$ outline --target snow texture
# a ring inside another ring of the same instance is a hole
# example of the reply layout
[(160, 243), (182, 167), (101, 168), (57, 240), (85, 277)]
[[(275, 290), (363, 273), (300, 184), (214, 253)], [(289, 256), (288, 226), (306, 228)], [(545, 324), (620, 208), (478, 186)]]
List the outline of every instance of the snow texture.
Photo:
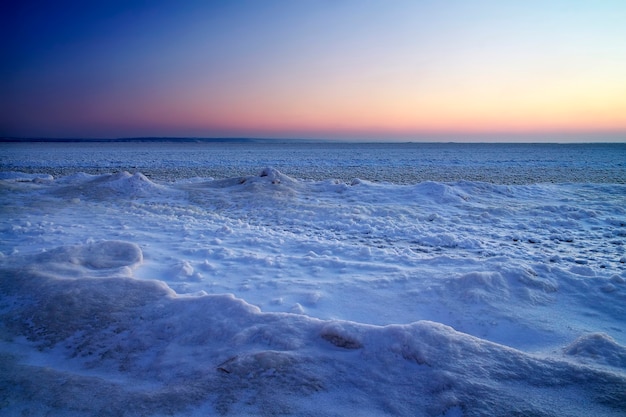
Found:
[(223, 179), (197, 179), (162, 183), (138, 174), (75, 174), (62, 177), (11, 172), (0, 175), (0, 410), (3, 415), (92, 416), (233, 415), (556, 416), (624, 416), (626, 408), (626, 271), (626, 186), (617, 184), (555, 184), (497, 185), (481, 182), (425, 182), (414, 184), (297, 180), (269, 167), (257, 174)]

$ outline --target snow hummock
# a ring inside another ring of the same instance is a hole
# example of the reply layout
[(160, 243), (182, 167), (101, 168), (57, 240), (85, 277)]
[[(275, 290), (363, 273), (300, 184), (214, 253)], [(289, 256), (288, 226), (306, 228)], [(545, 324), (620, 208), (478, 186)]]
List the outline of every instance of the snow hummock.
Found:
[(626, 346), (619, 345), (615, 340), (606, 334), (602, 333), (592, 333), (581, 336), (563, 350), (568, 355), (579, 357), (585, 360), (589, 360), (615, 367), (626, 369)]
[(297, 180), (269, 167), (252, 176), (160, 183), (137, 174), (74, 175), (58, 178), (15, 173), (2, 175), (0, 233), (0, 390), (2, 415), (377, 415), (436, 416), (521, 415), (554, 416), (622, 415), (626, 406), (626, 269), (625, 264), (626, 186), (577, 184), (500, 186), (476, 182), (400, 184)]

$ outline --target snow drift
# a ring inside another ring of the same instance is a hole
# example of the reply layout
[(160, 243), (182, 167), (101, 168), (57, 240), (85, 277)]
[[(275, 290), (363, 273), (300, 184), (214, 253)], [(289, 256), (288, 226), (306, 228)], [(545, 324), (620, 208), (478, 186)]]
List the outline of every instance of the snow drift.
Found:
[(302, 181), (268, 168), (253, 176), (160, 183), (139, 174), (72, 175), (59, 178), (33, 174), (7, 173), (0, 175), (0, 356), (0, 408), (3, 415), (314, 415), (484, 416), (519, 415), (622, 415), (626, 405), (626, 263), (626, 190), (623, 185), (549, 184), (499, 186), (475, 182), (398, 185), (355, 180), (348, 184), (337, 180)]
[[(118, 274), (120, 265), (133, 266), (140, 258), (135, 245), (119, 242), (102, 243), (54, 249), (46, 255), (19, 258), (20, 269), (6, 268), (2, 270), (2, 321), (5, 347), (3, 377), (5, 410), (16, 415), (25, 410), (50, 409), (51, 415), (72, 413), (133, 415), (140, 413), (186, 412), (199, 407), (216, 413), (337, 415), (366, 409), (392, 415), (442, 415), (457, 410), (464, 415), (551, 415), (555, 407), (569, 415), (620, 415), (626, 404), (626, 378), (623, 373), (589, 367), (558, 359), (543, 358), (463, 334), (439, 323), (423, 321), (405, 325), (372, 326), (353, 322), (321, 320), (287, 313), (266, 313), (231, 295), (180, 296), (159, 281), (140, 280)], [(590, 351), (590, 340), (598, 340), (595, 356), (606, 354), (606, 364), (623, 367), (624, 347), (595, 336), (570, 345), (566, 354), (583, 354)], [(81, 270), (72, 280), (49, 272), (65, 262), (67, 269)], [(92, 392), (106, 393), (107, 401), (92, 401)], [(97, 253), (108, 253), (108, 262), (95, 263)], [(321, 411), (314, 404), (333, 404)], [(41, 363), (44, 354), (55, 359)], [(103, 276), (103, 270), (110, 270), (111, 276)]]

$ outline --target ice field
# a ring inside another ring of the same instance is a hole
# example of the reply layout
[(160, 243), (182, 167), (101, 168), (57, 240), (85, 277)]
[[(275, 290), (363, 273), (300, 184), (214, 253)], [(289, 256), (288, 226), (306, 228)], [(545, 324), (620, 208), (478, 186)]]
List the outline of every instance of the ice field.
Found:
[[(261, 166), (254, 172), (221, 177), (144, 175), (141, 168), (87, 173), (92, 167), (75, 162), (75, 172), (53, 161), (43, 170), (32, 160), (22, 167), (5, 150), (0, 183), (0, 414), (10, 416), (35, 415), (57, 416), (358, 415), (429, 416), (626, 416), (626, 185), (621, 181), (501, 181), (460, 180), (380, 181), (376, 178), (334, 178), (326, 170), (322, 178), (285, 174), (283, 169)], [(621, 171), (596, 165), (597, 171), (619, 178)]]

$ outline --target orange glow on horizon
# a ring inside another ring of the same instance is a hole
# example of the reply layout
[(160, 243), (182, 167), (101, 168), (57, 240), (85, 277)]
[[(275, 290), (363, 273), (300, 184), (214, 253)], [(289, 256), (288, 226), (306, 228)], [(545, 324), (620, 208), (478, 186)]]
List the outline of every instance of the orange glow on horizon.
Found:
[(271, 101), (258, 107), (250, 103), (234, 103), (229, 106), (214, 106), (201, 104), (176, 106), (177, 111), (171, 111), (170, 106), (156, 106), (133, 119), (139, 124), (145, 123), (200, 132), (205, 131), (241, 132), (248, 135), (265, 135), (303, 132), (309, 135), (335, 132), (340, 136), (348, 134), (408, 135), (416, 133), (493, 133), (498, 132), (521, 133), (548, 132), (626, 131), (626, 113), (619, 110), (626, 107), (626, 99), (600, 100), (572, 100), (567, 98), (556, 100), (546, 100), (542, 103), (530, 100), (510, 100), (490, 101), (467, 100), (461, 103), (453, 98), (442, 97), (437, 100), (382, 100), (329, 103), (325, 106), (309, 98), (290, 106), (282, 102)]
[(526, 2), (489, 2), (472, 5), (434, 2), (367, 3), (349, 2), (329, 8), (326, 2), (293, 2), (269, 15), (267, 5), (253, 2), (244, 7), (218, 6), (202, 1), (181, 9), (173, 4), (137, 5), (137, 16), (120, 11), (121, 20), (76, 8), (77, 15), (65, 14), (43, 26), (54, 5), (35, 9), (7, 25), (23, 35), (8, 38), (6, 74), (0, 81), (0, 135), (20, 137), (235, 136), (410, 139), (414, 135), (567, 132), (626, 132), (626, 51), (624, 47), (626, 6), (612, 2), (567, 2), (563, 0), (539, 5)]

